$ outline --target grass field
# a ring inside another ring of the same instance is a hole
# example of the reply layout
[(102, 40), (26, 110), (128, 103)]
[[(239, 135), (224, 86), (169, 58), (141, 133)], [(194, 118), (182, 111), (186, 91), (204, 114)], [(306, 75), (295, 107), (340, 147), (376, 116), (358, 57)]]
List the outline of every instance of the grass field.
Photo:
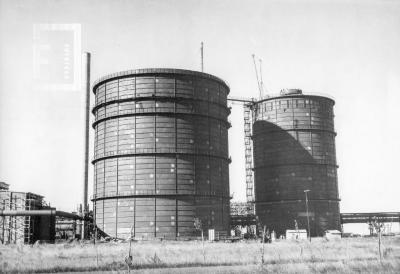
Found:
[[(271, 244), (265, 244), (264, 255), (264, 264), (261, 264), (262, 256), (261, 243), (253, 241), (236, 243), (205, 243), (205, 258), (203, 255), (201, 242), (176, 242), (172, 241), (154, 242), (138, 242), (132, 243), (133, 269), (151, 273), (261, 273), (265, 272), (282, 273), (400, 273), (400, 238), (383, 238), (382, 259), (380, 260), (376, 238), (351, 238), (328, 241), (322, 238), (314, 239), (311, 244), (306, 241), (277, 241)], [(129, 243), (110, 243), (94, 244), (66, 243), (52, 245), (48, 244), (31, 246), (23, 245), (0, 245), (0, 273), (35, 273), (106, 271), (127, 272), (127, 266), (124, 259), (128, 254)]]

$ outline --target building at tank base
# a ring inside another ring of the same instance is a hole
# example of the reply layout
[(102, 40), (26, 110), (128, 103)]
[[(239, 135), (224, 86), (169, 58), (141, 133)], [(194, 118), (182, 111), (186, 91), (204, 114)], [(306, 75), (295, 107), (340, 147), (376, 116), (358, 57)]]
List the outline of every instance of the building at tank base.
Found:
[(127, 238), (132, 234), (136, 239), (193, 237), (200, 233), (194, 228), (194, 218), (201, 220), (203, 230), (214, 229), (217, 235), (226, 235), (229, 231), (229, 184), (228, 129), (230, 125), (227, 119), (230, 112), (227, 106), (227, 96), (229, 88), (224, 81), (212, 75), (193, 71), (173, 69), (141, 69), (122, 72), (106, 76), (95, 82), (93, 88), (96, 102), (93, 111), (95, 118), (93, 125), (95, 132), (95, 153), (93, 162), (95, 171), (93, 198), (96, 226), (103, 232), (112, 237)]
[[(262, 225), (266, 225), (270, 231), (274, 230), (279, 235), (284, 235), (287, 229), (307, 229), (307, 214), (310, 220), (310, 231), (312, 236), (323, 236), (326, 230), (340, 230), (339, 200), (337, 178), (337, 168), (335, 146), (334, 116), (333, 112), (334, 100), (323, 96), (305, 95), (299, 90), (283, 90), (279, 96), (272, 97), (256, 102), (254, 106), (253, 143), (254, 147), (255, 205), (256, 213)], [(308, 215), (306, 205), (305, 190), (309, 190), (308, 194)]]
[(14, 213), (30, 212), (47, 209), (51, 209), (44, 203), (43, 196), (28, 192), (18, 192), (9, 190), (9, 185), (3, 182), (0, 182), (0, 243), (5, 244), (32, 244), (39, 240), (46, 242), (54, 242), (54, 231), (55, 227), (54, 220), (49, 216), (45, 216), (24, 214), (16, 214)]

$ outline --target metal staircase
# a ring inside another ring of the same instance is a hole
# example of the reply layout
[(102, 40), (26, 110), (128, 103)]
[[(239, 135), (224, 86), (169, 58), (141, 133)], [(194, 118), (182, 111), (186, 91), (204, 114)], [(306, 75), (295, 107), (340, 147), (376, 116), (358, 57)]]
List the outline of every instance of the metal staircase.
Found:
[(245, 103), (243, 104), (244, 116), (244, 132), (245, 154), (245, 159), (246, 181), (246, 194), (247, 202), (252, 206), (252, 210), (254, 214), (254, 203), (253, 205), (255, 199), (254, 194), (254, 187), (253, 164), (252, 140), (252, 134), (253, 112), (253, 104)]

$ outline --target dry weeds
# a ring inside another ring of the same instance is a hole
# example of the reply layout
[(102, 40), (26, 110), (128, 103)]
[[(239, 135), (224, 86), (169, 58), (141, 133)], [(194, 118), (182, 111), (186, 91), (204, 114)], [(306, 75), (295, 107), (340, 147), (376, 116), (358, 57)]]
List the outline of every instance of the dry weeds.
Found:
[[(168, 269), (175, 268), (179, 272), (185, 268), (193, 269), (190, 273), (201, 271), (199, 266), (210, 266), (210, 269), (220, 269), (218, 273), (234, 272), (235, 266), (238, 270), (245, 267), (243, 273), (260, 273), (264, 272), (283, 273), (400, 273), (400, 238), (383, 238), (383, 258), (380, 262), (376, 238), (359, 238), (328, 241), (322, 239), (313, 239), (312, 243), (305, 241), (298, 242), (292, 241), (279, 241), (265, 245), (264, 265), (261, 265), (261, 244), (253, 241), (237, 243), (205, 243), (206, 259), (204, 264), (201, 242), (175, 242), (171, 241), (155, 242), (138, 242), (132, 244), (133, 269), (143, 269), (161, 268)], [(65, 244), (22, 246), (24, 245), (0, 245), (0, 273), (44, 273), (86, 271), (126, 271), (127, 269), (124, 259), (128, 254), (129, 243), (105, 243), (94, 246), (93, 244), (65, 243)], [(231, 270), (224, 272), (224, 267)]]

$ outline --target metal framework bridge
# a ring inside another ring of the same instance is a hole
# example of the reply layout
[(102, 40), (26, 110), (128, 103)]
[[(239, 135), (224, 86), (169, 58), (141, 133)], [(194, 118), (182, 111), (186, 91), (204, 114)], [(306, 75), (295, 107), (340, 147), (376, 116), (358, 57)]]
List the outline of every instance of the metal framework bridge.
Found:
[(371, 223), (376, 220), (377, 221), (381, 223), (400, 222), (400, 212), (375, 212), (373, 213), (341, 213), (340, 215), (342, 224), (353, 223)]
[[(375, 221), (382, 223), (392, 223), (396, 222), (400, 223), (400, 212), (374, 212), (370, 213), (340, 213), (341, 224), (357, 223), (370, 224)], [(243, 226), (254, 225), (257, 223), (255, 214), (250, 214), (241, 212), (237, 213), (231, 214), (231, 225), (239, 225)]]

